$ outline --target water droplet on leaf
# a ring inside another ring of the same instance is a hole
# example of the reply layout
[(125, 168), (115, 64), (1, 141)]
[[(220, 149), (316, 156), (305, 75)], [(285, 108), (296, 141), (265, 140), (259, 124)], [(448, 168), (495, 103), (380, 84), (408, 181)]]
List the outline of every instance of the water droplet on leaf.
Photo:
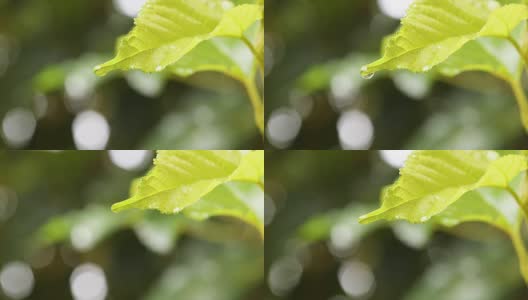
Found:
[(374, 73), (370, 72), (368, 72), (368, 70), (367, 66), (363, 66), (361, 69), (361, 74), (362, 78), (367, 79), (371, 79), (374, 75)]
[(367, 73), (360, 75), (363, 77), (361, 78), (367, 79), (371, 79), (374, 75), (374, 73)]

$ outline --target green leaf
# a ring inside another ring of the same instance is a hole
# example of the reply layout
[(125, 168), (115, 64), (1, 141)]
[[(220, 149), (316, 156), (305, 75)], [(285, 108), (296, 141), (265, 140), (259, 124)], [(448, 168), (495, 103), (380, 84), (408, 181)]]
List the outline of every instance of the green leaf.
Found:
[[(443, 62), (471, 41), (481, 37), (489, 36), (503, 38), (509, 38), (512, 30), (522, 21), (528, 18), (528, 6), (521, 4), (511, 4), (501, 7), (498, 2), (483, 0), (478, 1), (470, 0), (455, 1), (451, 0), (417, 0), (411, 6), (402, 22), (402, 26), (397, 33), (390, 37), (384, 45), (382, 58), (362, 68), (362, 75), (367, 77), (376, 72), (382, 70), (407, 69), (416, 72), (425, 72), (430, 70), (435, 66)], [(478, 53), (478, 69), (482, 69), (482, 63), (488, 63), (489, 57), (482, 53)], [(474, 50), (475, 45), (471, 45), (469, 50)], [(492, 66), (486, 68), (495, 68), (491, 59)]]
[(298, 234), (301, 239), (308, 242), (317, 242), (331, 237), (332, 231), (337, 232), (346, 232), (350, 233), (347, 240), (348, 244), (356, 244), (362, 238), (371, 232), (377, 229), (382, 225), (378, 224), (372, 224), (368, 226), (360, 226), (356, 221), (361, 215), (370, 210), (370, 207), (366, 207), (362, 205), (353, 205), (343, 209), (330, 211), (323, 214), (317, 215), (309, 219), (298, 229)]
[(527, 162), (525, 157), (521, 155), (508, 155), (500, 157), (496, 152), (490, 151), (417, 151), (412, 154), (400, 172), (400, 178), (382, 195), (382, 205), (379, 209), (361, 217), (360, 222), (367, 223), (382, 219), (391, 220), (402, 219), (415, 223), (423, 223), (443, 211), (468, 192), (481, 187), (487, 187), (508, 188), (511, 181), (520, 173), (527, 169)]
[[(148, 72), (158, 72), (173, 64), (172, 70), (180, 75), (188, 75), (201, 70), (220, 70), (238, 77), (243, 69), (236, 64), (225, 50), (221, 42), (214, 39), (218, 37), (228, 37), (238, 39), (244, 38), (244, 33), (257, 21), (263, 18), (263, 5), (245, 4), (230, 8), (233, 4), (227, 1), (215, 0), (149, 0), (144, 7), (135, 21), (136, 26), (129, 34), (119, 40), (117, 48), (117, 54), (115, 58), (97, 67), (95, 72), (99, 75), (104, 75), (113, 70), (123, 70), (138, 69)], [(180, 64), (173, 65), (181, 60)]]
[(453, 227), (465, 222), (482, 222), (498, 228), (507, 233), (510, 233), (515, 224), (517, 216), (519, 212), (519, 208), (517, 204), (510, 194), (504, 190), (493, 188), (483, 188), (475, 191), (471, 191), (467, 193), (441, 213), (433, 217), (432, 221), (447, 227)]
[(110, 212), (107, 208), (100, 206), (91, 206), (82, 210), (70, 212), (64, 215), (53, 218), (41, 227), (41, 228), (36, 234), (35, 239), (38, 246), (43, 247), (68, 240), (70, 241), (74, 248), (80, 251), (88, 251), (94, 248), (100, 242), (115, 232), (133, 223), (137, 216), (128, 214), (117, 217)]
[(326, 62), (318, 65), (312, 66), (297, 79), (296, 84), (297, 88), (306, 93), (313, 93), (330, 88), (334, 84), (340, 80), (346, 81), (353, 86), (349, 89), (355, 92), (366, 82), (360, 80), (356, 70), (369, 61), (373, 59), (372, 55), (367, 55), (359, 53), (351, 53), (346, 57)]
[[(211, 40), (205, 41), (196, 46), (192, 51), (184, 56), (174, 64), (168, 66), (168, 70), (180, 77), (187, 77), (203, 71), (214, 71), (219, 72), (240, 80), (251, 75), (247, 66), (252, 66), (251, 62), (238, 61), (240, 57), (250, 57), (251, 53), (242, 42), (231, 39), (226, 39), (216, 38)], [(245, 53), (245, 55), (236, 56), (240, 53)]]
[(496, 76), (502, 78), (507, 78), (511, 76), (511, 73), (508, 69), (494, 54), (490, 52), (480, 40), (470, 41), (446, 60), (435, 67), (435, 70), (445, 76), (453, 77), (467, 71), (482, 71), (494, 74)]
[(144, 177), (133, 182), (131, 189), (131, 198), (113, 205), (111, 210), (118, 211), (131, 208), (146, 209), (155, 209), (168, 214), (181, 212), (190, 217), (201, 220), (214, 216), (229, 216), (238, 218), (254, 226), (263, 234), (263, 220), (262, 216), (263, 194), (259, 186), (263, 186), (264, 166), (264, 151), (203, 151), (159, 151), (154, 163), (153, 169)]
[(484, 222), (500, 229), (510, 237), (520, 261), (520, 269), (524, 279), (528, 281), (528, 259), (521, 233), (522, 223), (521, 205), (523, 204), (518, 191), (525, 187), (527, 159), (524, 155), (500, 153), (493, 151), (420, 151), (413, 153), (400, 172), (401, 176), (394, 184), (383, 191), (381, 208), (360, 218), (360, 222), (366, 223), (382, 219), (390, 220), (403, 219), (413, 223), (424, 223), (439, 224), (450, 227), (466, 222)]
[(93, 65), (107, 57), (94, 54), (86, 54), (76, 59), (68, 60), (60, 63), (48, 65), (39, 72), (33, 79), (33, 85), (35, 90), (42, 93), (48, 93), (63, 89), (68, 80), (83, 82), (86, 87), (83, 89), (88, 92), (93, 90), (97, 86), (103, 83), (108, 79), (104, 78), (100, 78), (94, 75), (92, 71)]
[(255, 185), (243, 182), (229, 182), (219, 186), (203, 197), (199, 201), (183, 210), (183, 213), (190, 218), (198, 220), (204, 220), (214, 216), (228, 216), (240, 219), (247, 223), (252, 225), (259, 230), (262, 236), (264, 233), (263, 213), (264, 209), (263, 204), (264, 195), (262, 189)]

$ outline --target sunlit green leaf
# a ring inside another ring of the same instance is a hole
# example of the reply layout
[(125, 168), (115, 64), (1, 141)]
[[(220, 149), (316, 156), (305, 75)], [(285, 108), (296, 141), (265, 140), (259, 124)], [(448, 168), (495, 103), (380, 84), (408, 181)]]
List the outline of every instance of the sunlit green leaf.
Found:
[(181, 151), (159, 151), (154, 163), (155, 165), (147, 175), (132, 184), (131, 193), (132, 197), (124, 201), (115, 204), (111, 207), (115, 211), (131, 208), (148, 209), (155, 209), (168, 214), (181, 212), (196, 219), (205, 219), (212, 216), (229, 216), (238, 218), (256, 227), (263, 235), (262, 214), (259, 210), (263, 205), (263, 194), (259, 185), (263, 188), (263, 151)]
[(511, 75), (509, 71), (500, 60), (487, 49), (485, 47), (480, 41), (470, 41), (447, 59), (436, 67), (435, 70), (446, 76), (455, 76), (467, 71), (483, 71), (488, 72), (500, 77), (506, 78)]
[[(366, 66), (362, 70), (363, 75), (367, 76), (381, 70), (407, 69), (416, 72), (426, 72), (447, 59), (470, 42), (480, 37), (492, 36), (502, 38), (509, 38), (514, 28), (522, 21), (528, 18), (528, 7), (522, 4), (511, 4), (501, 7), (498, 2), (483, 0), (479, 1), (467, 0), (458, 1), (446, 0), (417, 0), (410, 7), (399, 31), (390, 37), (384, 45), (382, 58)], [(504, 71), (493, 60), (479, 49), (474, 60), (469, 65), (473, 67), (463, 66), (459, 68), (494, 70)], [(465, 51), (475, 51), (476, 43), (463, 50)], [(457, 60), (450, 62), (452, 69)], [(484, 66), (490, 62), (492, 66)], [(465, 61), (460, 61), (465, 65)]]
[(186, 216), (199, 220), (204, 220), (214, 216), (228, 216), (240, 219), (252, 225), (259, 230), (262, 235), (264, 233), (263, 216), (264, 207), (263, 198), (264, 198), (263, 191), (257, 185), (243, 182), (228, 182), (217, 187), (194, 204), (187, 207), (183, 212)]
[[(103, 75), (113, 70), (123, 70), (138, 69), (148, 72), (159, 72), (171, 65), (173, 71), (180, 75), (189, 75), (200, 70), (214, 70), (226, 72), (238, 77), (243, 69), (233, 59), (222, 42), (213, 38), (220, 37), (228, 37), (238, 39), (244, 38), (244, 34), (249, 27), (263, 17), (263, 6), (254, 4), (244, 4), (233, 7), (232, 2), (217, 0), (210, 1), (198, 0), (150, 0), (146, 4), (135, 21), (136, 26), (128, 35), (120, 39), (117, 48), (117, 54), (115, 58), (97, 67), (96, 74)], [(181, 63), (174, 65), (182, 59)]]
[(403, 219), (415, 223), (427, 222), (431, 217), (440, 213), (468, 192), (481, 187), (488, 187), (507, 188), (512, 180), (521, 172), (527, 169), (526, 157), (519, 155), (509, 155), (498, 158), (498, 153), (490, 151), (417, 151), (412, 154), (400, 172), (401, 176), (383, 195), (381, 208), (362, 217), (360, 222), (367, 223), (382, 219), (390, 220)]
[(519, 210), (518, 205), (508, 192), (503, 190), (494, 188), (484, 188), (477, 191), (471, 191), (467, 193), (441, 213), (433, 217), (433, 221), (445, 226), (451, 227), (466, 222), (480, 222), (487, 223), (504, 231), (509, 233), (514, 226)]

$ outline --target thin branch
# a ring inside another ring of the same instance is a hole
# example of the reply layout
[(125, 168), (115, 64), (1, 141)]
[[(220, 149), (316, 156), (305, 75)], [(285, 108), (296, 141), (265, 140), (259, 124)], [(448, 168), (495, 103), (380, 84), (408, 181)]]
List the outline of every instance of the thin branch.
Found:
[(511, 36), (510, 35), (507, 39), (514, 47), (517, 51), (523, 61), (525, 65), (525, 67), (528, 67), (528, 58), (525, 52), (517, 41)]
[(511, 234), (512, 241), (516, 252), (519, 259), (520, 270), (523, 278), (526, 284), (528, 285), (528, 252), (522, 236), (523, 215), (520, 211), (517, 217), (516, 226), (512, 229)]
[(260, 93), (253, 80), (243, 80), (244, 87), (245, 87), (253, 107), (255, 118), (256, 123), (262, 135), (264, 136), (264, 104), (261, 97)]
[(509, 185), (506, 189), (512, 196), (515, 200), (523, 212), (524, 213), (524, 217), (528, 220), (528, 208), (523, 202), (519, 195), (518, 195), (516, 191), (514, 191)]
[(524, 92), (524, 90), (519, 80), (508, 80), (509, 83), (512, 89), (516, 99), (520, 112), (521, 119), (524, 127), (527, 132), (528, 132), (528, 100)]
[(242, 40), (250, 50), (253, 54), (259, 65), (262, 70), (264, 70), (264, 59), (261, 53), (259, 53), (252, 43), (247, 39), (248, 38), (244, 36), (243, 35)]

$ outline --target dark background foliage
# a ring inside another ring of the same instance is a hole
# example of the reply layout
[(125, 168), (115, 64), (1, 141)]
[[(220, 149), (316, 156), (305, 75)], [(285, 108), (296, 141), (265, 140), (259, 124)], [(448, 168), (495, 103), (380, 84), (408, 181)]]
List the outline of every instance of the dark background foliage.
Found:
[[(263, 289), (263, 246), (258, 234), (253, 228), (237, 221), (219, 218), (205, 222), (191, 221), (179, 215), (163, 215), (157, 212), (130, 211), (117, 214), (110, 211), (111, 204), (127, 198), (131, 180), (142, 175), (151, 166), (152, 153), (129, 170), (123, 169), (107, 151), (63, 151), (57, 152), (25, 151), (0, 152), (0, 290), (0, 299), (153, 299), (157, 300), (174, 299), (259, 299)], [(113, 155), (124, 155), (118, 151)], [(101, 279), (107, 282), (101, 285)]]
[(372, 151), (269, 151), (266, 157), (267, 222), (265, 251), (266, 261), (266, 278), (271, 299), (393, 299), (416, 300), (421, 299), (442, 300), (455, 299), (478, 300), (525, 299), (528, 295), (520, 274), (515, 253), (508, 238), (500, 232), (482, 224), (469, 224), (457, 227), (452, 232), (440, 231), (432, 232), (426, 225), (412, 225), (404, 222), (389, 224), (381, 222), (370, 225), (359, 225), (357, 221), (360, 215), (377, 207), (381, 188), (393, 182), (397, 176), (397, 169), (387, 163), (397, 153)]
[(409, 149), (479, 149), (520, 148), (526, 147), (526, 135), (521, 127), (515, 101), (510, 90), (506, 85), (486, 74), (476, 72), (468, 73), (452, 79), (440, 78), (434, 81), (426, 75), (401, 72), (376, 74), (371, 80), (365, 80), (359, 76), (361, 66), (377, 58), (383, 37), (393, 32), (399, 25), (398, 19), (389, 17), (379, 4), (398, 6), (407, 1), (334, 0), (267, 0), (266, 5), (266, 39), (267, 45), (266, 110), (269, 148), (318, 149)]
[[(24, 0), (20, 1), (0, 0), (0, 118), (2, 122), (2, 140), (0, 144), (5, 148), (54, 149), (75, 149), (73, 122), (83, 111), (96, 111), (108, 124), (109, 139), (107, 143), (99, 143), (98, 150), (105, 146), (110, 149), (152, 149), (171, 148), (200, 149), (204, 148), (227, 149), (244, 149), (261, 148), (261, 138), (254, 124), (251, 107), (243, 89), (239, 84), (218, 74), (209, 73), (197, 75), (185, 80), (181, 80), (133, 72), (126, 75), (115, 73), (108, 78), (97, 78), (92, 71), (94, 66), (112, 57), (116, 38), (130, 30), (133, 24), (132, 16), (124, 14), (119, 5), (132, 7), (143, 1), (74, 0), (70, 1), (49, 0)], [(91, 118), (86, 135), (95, 134), (102, 135), (101, 119)]]

